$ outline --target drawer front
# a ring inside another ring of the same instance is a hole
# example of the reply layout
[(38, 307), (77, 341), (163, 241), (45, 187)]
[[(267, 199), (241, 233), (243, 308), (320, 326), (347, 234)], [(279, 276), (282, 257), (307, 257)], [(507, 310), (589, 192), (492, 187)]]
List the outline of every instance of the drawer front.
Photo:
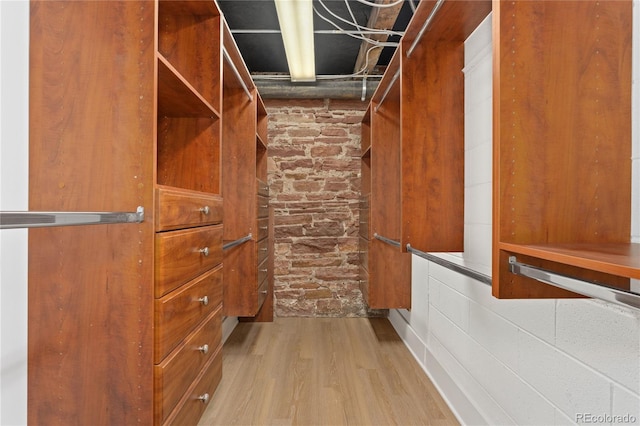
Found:
[(258, 220), (258, 225), (257, 240), (259, 241), (264, 239), (268, 236), (269, 226), (268, 228), (269, 222), (269, 218), (267, 217), (268, 218), (263, 218)]
[(155, 241), (155, 296), (160, 297), (175, 289), (185, 283), (222, 262), (222, 225), (216, 225), (186, 230), (172, 231), (156, 234)]
[(268, 275), (268, 259), (265, 259), (259, 266), (258, 264), (257, 277), (257, 282), (259, 286), (263, 281), (265, 281)]
[(222, 377), (222, 352), (220, 348), (213, 356), (209, 364), (203, 370), (197, 380), (180, 402), (171, 415), (163, 424), (166, 425), (196, 425), (204, 412), (216, 389)]
[(165, 189), (157, 189), (156, 214), (156, 231), (162, 231), (221, 223), (223, 215), (222, 197), (191, 192)]
[(269, 239), (263, 239), (256, 244), (257, 256), (257, 264), (259, 265), (263, 263), (268, 256), (269, 246)]
[(174, 349), (184, 338), (191, 331), (216, 309), (222, 302), (222, 285), (223, 271), (221, 265), (213, 270), (203, 274), (184, 286), (160, 299), (155, 299), (155, 339), (154, 350), (155, 362), (158, 363)]
[(364, 238), (369, 239), (369, 196), (364, 196), (360, 199), (359, 208), (360, 206), (359, 213), (359, 232), (360, 236)]
[(258, 194), (263, 196), (268, 197), (269, 193), (269, 188), (267, 183), (259, 179), (257, 179), (257, 184)]
[(260, 285), (258, 289), (258, 305), (256, 311), (257, 312), (259, 311), (263, 304), (266, 299), (268, 292), (268, 281), (266, 278)]
[(263, 196), (259, 195), (258, 197), (257, 195), (257, 207), (258, 217), (261, 218), (268, 217), (269, 200), (268, 197)]
[(191, 334), (187, 338), (182, 346), (171, 354), (160, 364), (155, 367), (155, 375), (154, 379), (157, 404), (161, 406), (161, 411), (157, 417), (164, 421), (197, 378), (204, 367), (218, 351), (221, 346), (221, 332), (222, 310), (219, 306), (216, 311)]
[(360, 265), (367, 270), (368, 270), (369, 266), (367, 265), (369, 264), (368, 259), (369, 255), (368, 254), (368, 250), (369, 240), (368, 240), (361, 237), (359, 239), (359, 257)]

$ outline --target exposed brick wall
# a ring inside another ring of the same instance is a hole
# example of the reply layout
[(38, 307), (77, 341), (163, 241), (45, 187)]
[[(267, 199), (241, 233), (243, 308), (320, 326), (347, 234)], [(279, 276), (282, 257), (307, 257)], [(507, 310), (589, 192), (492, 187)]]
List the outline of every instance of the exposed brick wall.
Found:
[(269, 178), (271, 203), (275, 212), (275, 315), (280, 316), (323, 316), (327, 317), (366, 316), (367, 312), (358, 284), (358, 230), (360, 182), (360, 123), (366, 107), (366, 102), (323, 100), (265, 100), (269, 118)]

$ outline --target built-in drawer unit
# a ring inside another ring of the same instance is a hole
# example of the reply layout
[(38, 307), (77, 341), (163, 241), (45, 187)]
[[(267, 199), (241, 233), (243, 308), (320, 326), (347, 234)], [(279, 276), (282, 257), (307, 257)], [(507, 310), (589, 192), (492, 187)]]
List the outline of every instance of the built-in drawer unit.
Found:
[(163, 232), (156, 234), (155, 267), (156, 276), (155, 283), (155, 297), (161, 297), (169, 292), (222, 262), (222, 225), (214, 225), (184, 230)]
[(161, 188), (156, 190), (156, 231), (164, 231), (199, 226), (222, 223), (223, 213), (222, 197), (194, 191), (178, 190), (174, 190), (167, 188)]
[(222, 281), (223, 275), (222, 264), (214, 269), (198, 277), (189, 283), (155, 301), (155, 345), (154, 352), (156, 364), (158, 363), (183, 340), (185, 336), (218, 307), (222, 302)]
[(221, 306), (218, 306), (216, 310), (195, 330), (185, 339), (183, 344), (177, 348), (159, 364), (155, 368), (155, 389), (157, 397), (156, 404), (160, 405), (156, 411), (160, 421), (164, 420), (177, 404), (208, 362), (213, 356), (221, 345), (221, 323), (222, 319)]
[(189, 389), (178, 403), (175, 409), (163, 423), (163, 425), (193, 425), (197, 424), (214, 393), (216, 388), (222, 377), (222, 348), (219, 346), (212, 356), (208, 364), (202, 369), (200, 374)]

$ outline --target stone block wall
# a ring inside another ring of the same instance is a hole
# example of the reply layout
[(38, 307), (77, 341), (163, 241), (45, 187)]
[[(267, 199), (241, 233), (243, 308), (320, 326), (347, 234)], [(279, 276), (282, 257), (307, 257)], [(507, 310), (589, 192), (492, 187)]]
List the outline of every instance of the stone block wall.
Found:
[(358, 235), (360, 180), (360, 124), (367, 102), (327, 100), (267, 100), (265, 102), (269, 117), (269, 169), (270, 201), (275, 213), (275, 314), (280, 317), (289, 316), (348, 317), (369, 315), (358, 286)]

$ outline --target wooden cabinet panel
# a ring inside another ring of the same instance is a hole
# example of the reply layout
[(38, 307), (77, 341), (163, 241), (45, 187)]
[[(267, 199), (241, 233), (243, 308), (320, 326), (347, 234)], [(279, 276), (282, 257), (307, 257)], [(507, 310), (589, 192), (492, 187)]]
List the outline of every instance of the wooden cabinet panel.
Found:
[(372, 240), (369, 246), (369, 258), (368, 303), (369, 307), (375, 309), (395, 309), (402, 308), (411, 309), (411, 256), (407, 253), (400, 252), (397, 248), (377, 240)]
[[(632, 1), (517, 2), (499, 2), (494, 5), (494, 88), (493, 295), (502, 298), (563, 297), (576, 295), (510, 272), (508, 261), (510, 256), (528, 260), (530, 265), (542, 265), (556, 273), (569, 275), (589, 281), (600, 274), (599, 281), (621, 289), (629, 288), (629, 278), (640, 275), (636, 257), (637, 245), (630, 244), (631, 226), (631, 99)], [(612, 262), (611, 251), (621, 253)], [(620, 274), (617, 278), (603, 274)]]
[(192, 333), (184, 339), (184, 343), (174, 351), (159, 364), (155, 368), (155, 379), (156, 407), (157, 423), (163, 422), (194, 381), (202, 369), (221, 347), (221, 323), (222, 319), (221, 308), (219, 304), (216, 311)]
[(157, 234), (155, 244), (155, 269), (156, 273), (155, 286), (156, 297), (160, 297), (222, 262), (222, 225), (216, 225), (186, 230), (172, 231)]
[(166, 188), (161, 188), (156, 190), (156, 231), (162, 231), (179, 229), (189, 227), (216, 224), (222, 222), (223, 210), (221, 197), (208, 194), (181, 190), (174, 190)]
[(223, 270), (221, 265), (206, 273), (160, 299), (156, 299), (155, 304), (155, 363), (159, 362), (184, 339), (186, 335), (200, 323), (222, 303), (222, 288)]
[[(131, 1), (31, 1), (30, 8), (29, 76), (29, 121), (29, 209), (36, 211), (135, 211), (140, 204), (152, 218), (153, 204), (154, 110), (154, 2)], [(26, 335), (28, 350), (26, 389), (28, 424), (39, 425), (73, 424), (151, 424), (153, 407), (152, 372), (153, 344), (153, 221), (147, 219), (141, 223), (31, 229), (28, 233), (28, 331)], [(3, 356), (3, 373), (13, 368)], [(3, 91), (3, 106), (12, 107)]]

